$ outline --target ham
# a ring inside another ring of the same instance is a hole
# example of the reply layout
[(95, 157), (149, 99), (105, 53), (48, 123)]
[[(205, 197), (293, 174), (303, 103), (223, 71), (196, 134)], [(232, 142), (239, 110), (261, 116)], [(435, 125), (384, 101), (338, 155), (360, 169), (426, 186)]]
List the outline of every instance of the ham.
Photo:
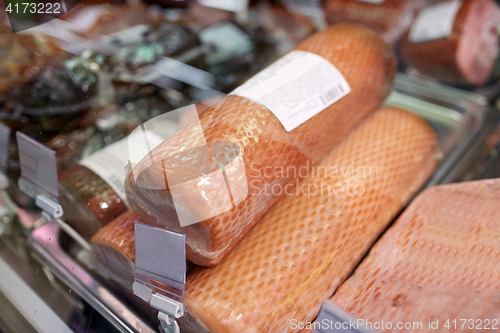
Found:
[(326, 0), (324, 3), (324, 10), (326, 19), (329, 24), (334, 24), (342, 22), (348, 22), (366, 25), (382, 34), (385, 40), (390, 43), (396, 43), (410, 25), (416, 12), (426, 4), (427, 0), (388, 0), (376, 1), (354, 0)]
[[(500, 180), (496, 179), (439, 186), (427, 190), (417, 197), (389, 231), (375, 245), (352, 277), (343, 284), (332, 299), (333, 302), (358, 318), (374, 322), (383, 320), (394, 322), (420, 321), (426, 323), (440, 319), (439, 332), (450, 332), (444, 325), (447, 320), (456, 320), (461, 325), (453, 332), (476, 331), (463, 329), (461, 319), (482, 320), (484, 325), (486, 319), (498, 319), (500, 282), (500, 269), (498, 262), (500, 255)], [(417, 332), (417, 330), (405, 330), (405, 332)]]
[[(277, 201), (284, 193), (274, 194), (264, 189), (274, 186), (283, 187), (297, 179), (298, 175), (283, 176), (275, 170), (289, 167), (308, 170), (319, 161), (329, 150), (378, 107), (391, 90), (396, 64), (395, 58), (391, 50), (376, 33), (364, 27), (347, 24), (341, 24), (329, 28), (310, 37), (294, 49), (314, 53), (332, 63), (345, 78), (351, 89), (350, 93), (288, 133), (276, 116), (266, 107), (252, 100), (232, 94), (200, 115), (200, 121), (203, 136), (198, 135), (200, 126), (194, 123), (162, 143), (135, 167), (126, 179), (125, 186), (130, 206), (148, 223), (157, 223), (170, 230), (186, 234), (187, 256), (190, 261), (203, 266), (213, 266), (223, 259)], [(211, 187), (225, 188), (227, 183), (218, 183), (207, 175), (217, 164), (209, 159), (226, 156), (239, 156), (237, 165), (225, 171), (229, 184), (233, 184), (232, 193), (246, 193), (233, 208), (209, 218), (215, 205), (207, 200), (189, 194), (199, 192), (213, 200), (223, 201)], [(183, 185), (183, 206), (176, 210), (170, 187), (197, 177), (201, 182), (192, 182), (192, 186)], [(202, 222), (181, 227), (177, 213), (201, 219)], [(209, 156), (209, 149), (214, 146), (218, 147), (220, 156)], [(179, 156), (179, 147), (198, 147), (184, 152)], [(180, 165), (176, 157), (194, 164)], [(175, 179), (171, 184), (166, 180), (170, 177)]]
[[(134, 279), (136, 250), (135, 243), (135, 226), (136, 222), (143, 223), (140, 217), (133, 210), (129, 209), (97, 232), (91, 239), (92, 248), (96, 262), (98, 272), (103, 276), (117, 282), (131, 290)], [(191, 263), (187, 261), (187, 273), (189, 274), (195, 266)]]
[[(484, 84), (491, 75), (499, 51), (497, 27), (500, 23), (500, 7), (492, 0), (464, 0), (454, 18), (451, 34), (443, 38), (414, 42), (410, 37), (411, 29), (415, 29), (415, 23), (402, 40), (401, 47), (401, 58), (404, 63), (417, 71), (421, 75), (449, 84), (468, 84), (478, 86)], [(422, 13), (456, 0), (451, 1), (443, 1), (431, 7), (424, 9), (417, 17), (415, 22)], [(431, 22), (427, 25), (432, 26)]]
[(289, 323), (293, 318), (303, 323), (315, 318), (324, 299), (329, 297), (354, 268), (372, 244), (415, 192), (421, 187), (436, 165), (438, 152), (436, 135), (427, 123), (419, 117), (401, 109), (387, 107), (377, 112), (334, 148), (311, 173), (272, 208), (266, 215), (219, 265), (211, 268), (196, 268), (187, 279), (185, 295), (186, 316), (180, 322), (182, 332), (294, 332)]
[(134, 279), (135, 261), (135, 222), (141, 222), (140, 217), (131, 210), (128, 210), (101, 229), (92, 237), (91, 242), (98, 269), (101, 274), (127, 287), (131, 288)]
[(98, 175), (91, 170), (84, 166), (78, 164), (58, 175), (60, 196), (59, 197), (60, 203), (64, 210), (64, 214), (63, 219), (84, 238), (88, 240), (100, 229), (119, 216), (123, 213), (127, 211), (127, 207), (116, 191), (112, 189), (108, 183)]

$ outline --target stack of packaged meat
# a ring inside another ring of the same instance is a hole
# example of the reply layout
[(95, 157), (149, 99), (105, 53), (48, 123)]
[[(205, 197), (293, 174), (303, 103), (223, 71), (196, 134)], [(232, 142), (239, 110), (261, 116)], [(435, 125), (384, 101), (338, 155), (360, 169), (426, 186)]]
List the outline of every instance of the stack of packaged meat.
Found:
[[(329, 150), (378, 107), (391, 91), (396, 62), (391, 50), (376, 33), (366, 28), (348, 24), (334, 26), (307, 39), (269, 69), (242, 88), (249, 91), (272, 73), (290, 63), (313, 61), (318, 62), (315, 68), (326, 67), (331, 77), (321, 77), (326, 71), (316, 72), (320, 80), (333, 80), (340, 73), (338, 85), (311, 101), (321, 112), (289, 132), (271, 110), (260, 103), (238, 95), (238, 89), (215, 106), (205, 111), (197, 122), (180, 131), (153, 150), (148, 158), (141, 161), (127, 177), (125, 187), (130, 206), (148, 223), (159, 224), (170, 230), (186, 234), (187, 256), (193, 263), (204, 266), (213, 266), (222, 260), (264, 215), (285, 193), (273, 194), (269, 187), (283, 187), (298, 180), (298, 173), (281, 175), (277, 172), (279, 168), (288, 167), (308, 170), (319, 162)], [(219, 197), (216, 190), (218, 186), (224, 186), (225, 179), (218, 171), (222, 163), (233, 196)], [(282, 98), (296, 86), (276, 87), (277, 98)], [(349, 93), (334, 103), (329, 98), (348, 90)], [(212, 146), (222, 154), (215, 156), (212, 163), (209, 151)], [(213, 195), (220, 200), (214, 207)], [(302, 81), (308, 84), (301, 76), (293, 82)], [(319, 103), (330, 102), (326, 109)], [(264, 174), (264, 168), (276, 171)], [(348, 86), (342, 87), (343, 77)]]
[[(394, 54), (378, 34), (358, 25), (340, 24), (314, 35), (219, 103), (206, 111), (194, 122), (157, 146), (128, 173), (125, 185), (130, 210), (100, 230), (91, 240), (96, 256), (111, 278), (131, 286), (135, 256), (134, 221), (142, 222), (186, 234), (187, 258), (200, 266), (188, 275), (185, 294), (186, 315), (179, 320), (183, 332), (270, 332), (297, 331), (289, 328), (290, 320), (314, 321), (324, 299), (329, 298), (360, 261), (365, 253), (409, 200), (424, 184), (438, 163), (439, 153), (436, 134), (423, 119), (405, 110), (389, 107), (378, 109), (391, 90), (396, 66)], [(349, 92), (290, 130), (290, 123), (282, 119), (274, 104), (265, 99), (245, 97), (257, 81), (261, 84), (303, 52), (312, 57), (319, 56), (335, 67), (348, 84)], [(216, 215), (213, 210), (225, 204), (221, 188), (229, 191), (229, 208)], [(284, 189), (279, 193), (271, 188)]]

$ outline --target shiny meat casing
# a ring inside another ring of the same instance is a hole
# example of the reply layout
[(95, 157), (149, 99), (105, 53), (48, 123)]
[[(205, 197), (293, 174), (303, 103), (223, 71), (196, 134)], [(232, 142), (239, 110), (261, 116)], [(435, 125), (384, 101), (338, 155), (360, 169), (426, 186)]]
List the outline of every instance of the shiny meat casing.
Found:
[(91, 170), (84, 166), (78, 164), (58, 176), (60, 193), (59, 198), (60, 203), (64, 211), (63, 220), (69, 224), (76, 231), (87, 240), (90, 240), (93, 235), (104, 226), (119, 216), (127, 210), (127, 207), (118, 194), (98, 175)]
[[(426, 190), (417, 197), (389, 230), (375, 245), (352, 277), (343, 284), (331, 300), (357, 318), (373, 321), (387, 320), (393, 322), (419, 321), (440, 320), (440, 329), (434, 332), (450, 332), (443, 326), (447, 320), (460, 322), (457, 332), (470, 332), (475, 330), (460, 329), (463, 323), (459, 319), (497, 319), (500, 308), (500, 267), (498, 263), (500, 256), (500, 179), (494, 179), (439, 186)], [(417, 330), (405, 330), (405, 332), (417, 332)]]
[[(302, 322), (314, 320), (324, 299), (329, 298), (360, 261), (366, 252), (410, 198), (424, 183), (436, 166), (438, 159), (437, 139), (435, 133), (423, 119), (407, 111), (387, 106), (376, 113), (354, 131), (325, 157), (317, 169), (301, 182), (293, 193), (280, 200), (223, 261), (213, 268), (196, 268), (187, 280), (185, 299), (187, 314), (180, 322), (186, 332), (257, 332), (262, 333), (297, 332), (289, 326), (292, 319)], [(341, 189), (348, 191), (349, 184), (357, 189), (359, 196), (353, 192), (342, 194)]]
[(347, 22), (365, 25), (381, 33), (386, 41), (390, 43), (395, 43), (406, 31), (410, 25), (416, 12), (423, 7), (429, 1), (425, 0), (386, 0), (380, 3), (372, 3), (363, 1), (343, 0), (326, 0), (322, 2), (326, 20), (330, 24), (334, 24), (343, 22)]
[[(295, 180), (294, 175), (286, 177), (272, 173), (268, 178), (262, 171), (265, 166), (272, 169), (287, 167), (298, 168), (309, 168), (320, 160), (328, 151), (380, 105), (391, 90), (396, 67), (396, 62), (393, 52), (375, 32), (367, 28), (349, 24), (340, 24), (315, 34), (294, 49), (315, 53), (330, 61), (344, 76), (353, 91), (289, 133), (267, 107), (243, 97), (230, 95), (201, 115), (200, 120), (206, 142), (229, 142), (239, 146), (246, 170), (248, 197), (231, 210), (193, 225), (180, 227), (170, 191), (165, 189), (165, 174), (174, 174), (173, 169), (163, 169), (160, 162), (167, 159), (178, 152), (177, 148), (183, 144), (194, 147), (199, 138), (195, 134), (195, 125), (189, 126), (161, 144), (136, 166), (126, 179), (125, 186), (130, 206), (148, 223), (158, 222), (170, 230), (186, 234), (187, 254), (189, 260), (201, 266), (213, 266), (223, 259), (277, 201), (282, 195), (265, 194), (263, 190), (265, 186), (283, 187)], [(184, 208), (195, 215), (207, 203), (194, 202)], [(185, 172), (203, 177), (206, 175), (194, 168)], [(147, 189), (148, 185), (163, 186), (163, 189)], [(229, 182), (235, 181), (228, 172)], [(196, 156), (191, 156), (192, 160), (196, 162)], [(134, 174), (140, 175), (136, 180)]]
[(417, 43), (410, 42), (408, 33), (403, 37), (400, 50), (402, 62), (414, 68), (422, 75), (450, 84), (462, 84), (483, 85), (491, 75), (499, 51), (497, 27), (500, 22), (500, 7), (492, 0), (464, 0), (455, 18), (451, 35), (445, 38)]

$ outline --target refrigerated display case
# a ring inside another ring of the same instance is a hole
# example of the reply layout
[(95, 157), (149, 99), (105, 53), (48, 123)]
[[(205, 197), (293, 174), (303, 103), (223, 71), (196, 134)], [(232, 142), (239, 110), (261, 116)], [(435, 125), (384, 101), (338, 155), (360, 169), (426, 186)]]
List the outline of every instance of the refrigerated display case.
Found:
[[(167, 1), (81, 1), (67, 4), (62, 15), (49, 17), (36, 13), (13, 13), (16, 3), (6, 0), (0, 21), (0, 146), (0, 332), (233, 332), (299, 332), (284, 321), (299, 319), (314, 322), (322, 305), (352, 273), (378, 239), (419, 194), (438, 185), (499, 177), (500, 86), (495, 67), (488, 70), (489, 79), (478, 85), (445, 81), (418, 71), (405, 58), (404, 44), (421, 11), (436, 5), (433, 1), (410, 1), (412, 15), (391, 1), (339, 0), (312, 1), (294, 0), (227, 1), (209, 0)], [(358, 160), (399, 165), (392, 175), (410, 182), (400, 199), (384, 191), (389, 181), (383, 177), (368, 193), (377, 197), (362, 201), (320, 193), (299, 193), (305, 184), (354, 182), (362, 186), (371, 185), (361, 177), (343, 174), (330, 177), (320, 172), (332, 163), (353, 163)], [(322, 222), (325, 239), (346, 239), (328, 232), (357, 221), (354, 215), (374, 210), (365, 223), (378, 223), (365, 240), (352, 237), (361, 250), (344, 264), (348, 274), (327, 282), (333, 259), (312, 244), (320, 239), (312, 225)], [(405, 163), (386, 154), (396, 148), (376, 135), (395, 135), (391, 126), (404, 126), (404, 122), (389, 121), (371, 129), (386, 109), (409, 118), (407, 131), (435, 138), (435, 149), (428, 155), (415, 155)], [(365, 7), (389, 6), (381, 20), (402, 16), (406, 24), (392, 24), (390, 33), (382, 31), (361, 16), (354, 15), (350, 6), (361, 13)], [(442, 1), (466, 16), (459, 8), (491, 8), (489, 24), (495, 25), (497, 5), (489, 0)], [(301, 196), (319, 199), (318, 208), (307, 208), (288, 219), (302, 219), (290, 231), (282, 216), (305, 203)], [(255, 253), (266, 242), (274, 243), (272, 234), (282, 246), (267, 259)], [(325, 305), (326, 316), (346, 321), (347, 315)], [(299, 175), (266, 176), (279, 168), (299, 170)], [(467, 37), (475, 26), (450, 21)], [(108, 242), (97, 253), (95, 234)], [(370, 142), (363, 133), (373, 133), (373, 144), (359, 147), (356, 142)], [(487, 40), (498, 40), (498, 32), (489, 28)], [(452, 34), (453, 28), (444, 39), (472, 41)], [(289, 276), (291, 281), (282, 288), (276, 281)], [(248, 296), (239, 292), (247, 285)], [(124, 216), (133, 220), (119, 224)], [(265, 314), (265, 305), (275, 312)], [(315, 273), (306, 277), (305, 268)]]

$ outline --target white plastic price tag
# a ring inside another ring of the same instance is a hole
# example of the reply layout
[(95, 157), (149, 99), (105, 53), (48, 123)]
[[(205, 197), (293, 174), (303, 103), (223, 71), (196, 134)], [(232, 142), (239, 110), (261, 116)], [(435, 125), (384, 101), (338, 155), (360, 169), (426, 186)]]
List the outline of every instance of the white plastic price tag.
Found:
[(154, 308), (159, 310), (158, 318), (164, 331), (168, 332), (179, 333), (179, 326), (174, 319), (184, 316), (184, 294), (187, 268), (185, 250), (185, 235), (140, 223), (135, 224), (136, 265), (135, 280), (133, 284), (134, 294), (150, 304)]
[(16, 132), (21, 170), (21, 176), (18, 181), (18, 185), (21, 191), (36, 200), (36, 206), (43, 210), (42, 214), (48, 221), (53, 217), (58, 218), (63, 215), (63, 210), (57, 199), (59, 193), (59, 189), (55, 152), (20, 132)]
[(19, 152), (20, 165), (21, 169), (21, 177), (33, 183), (54, 196), (57, 197), (59, 193), (59, 188), (55, 155), (55, 151), (48, 148), (18, 131), (16, 135)]
[(3, 124), (0, 124), (0, 170), (1, 172), (5, 172), (7, 168), (8, 162), (9, 152), (10, 136), (11, 132), (10, 128)]
[(313, 324), (314, 328), (314, 333), (327, 333), (331, 332), (342, 333), (376, 333), (376, 331), (367, 328), (364, 320), (355, 318), (344, 311), (329, 301), (325, 300), (317, 319)]
[(136, 260), (136, 268), (156, 275), (176, 283), (172, 287), (179, 289), (183, 289), (186, 279), (185, 235), (140, 223), (136, 223), (135, 228)]

